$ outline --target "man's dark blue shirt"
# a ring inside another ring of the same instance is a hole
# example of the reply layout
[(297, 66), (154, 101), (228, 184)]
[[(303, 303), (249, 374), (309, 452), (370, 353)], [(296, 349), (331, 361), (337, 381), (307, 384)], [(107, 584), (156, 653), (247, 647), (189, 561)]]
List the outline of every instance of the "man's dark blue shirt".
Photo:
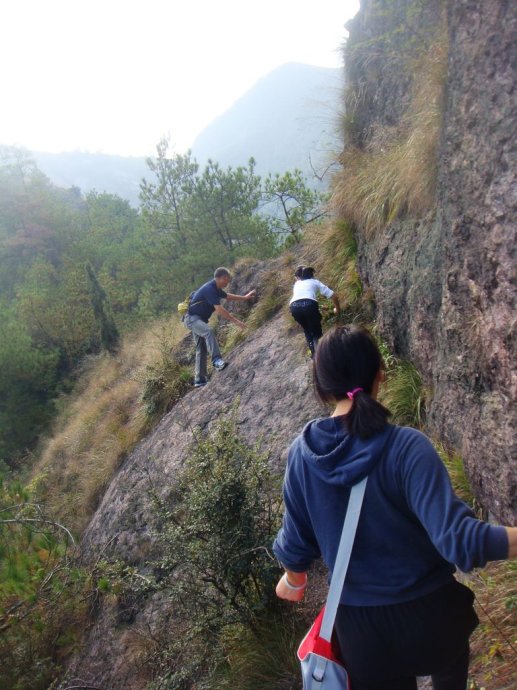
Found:
[(192, 296), (188, 313), (191, 315), (198, 315), (203, 321), (207, 323), (214, 311), (216, 305), (219, 305), (221, 300), (227, 297), (227, 293), (223, 290), (217, 287), (215, 278), (201, 286)]

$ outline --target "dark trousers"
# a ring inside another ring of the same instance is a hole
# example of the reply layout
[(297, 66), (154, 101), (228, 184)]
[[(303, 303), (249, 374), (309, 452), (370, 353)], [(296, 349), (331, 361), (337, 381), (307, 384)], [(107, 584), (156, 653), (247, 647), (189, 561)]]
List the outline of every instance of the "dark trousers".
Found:
[(318, 341), (322, 337), (321, 316), (319, 309), (318, 304), (315, 300), (307, 299), (295, 301), (290, 306), (290, 310), (293, 317), (302, 327), (311, 353), (314, 354)]
[(469, 637), (479, 622), (473, 607), (474, 594), (457, 581), (416, 600), (388, 606), (357, 607), (341, 605), (338, 610), (335, 626), (335, 632), (343, 660), (350, 677), (352, 690), (417, 690), (416, 676), (432, 676), (433, 690), (465, 690), (467, 686), (469, 655)]

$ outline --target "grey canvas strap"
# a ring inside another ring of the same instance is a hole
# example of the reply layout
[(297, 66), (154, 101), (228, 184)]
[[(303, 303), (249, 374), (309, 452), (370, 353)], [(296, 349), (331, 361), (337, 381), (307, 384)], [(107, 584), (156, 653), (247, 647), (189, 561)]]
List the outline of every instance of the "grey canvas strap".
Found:
[(359, 519), (367, 482), (367, 476), (352, 487), (335, 563), (332, 576), (320, 633), (320, 637), (330, 642), (340, 600), (349, 564)]

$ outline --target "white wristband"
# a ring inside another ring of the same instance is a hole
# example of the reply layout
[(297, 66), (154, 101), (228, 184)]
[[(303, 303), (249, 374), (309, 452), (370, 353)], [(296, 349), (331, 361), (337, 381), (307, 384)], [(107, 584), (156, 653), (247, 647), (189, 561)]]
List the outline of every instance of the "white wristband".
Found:
[(282, 578), (287, 588), (293, 591), (298, 591), (302, 590), (306, 587), (307, 583), (307, 580), (301, 585), (296, 586), (289, 583), (287, 576), (287, 572), (286, 574), (285, 572)]

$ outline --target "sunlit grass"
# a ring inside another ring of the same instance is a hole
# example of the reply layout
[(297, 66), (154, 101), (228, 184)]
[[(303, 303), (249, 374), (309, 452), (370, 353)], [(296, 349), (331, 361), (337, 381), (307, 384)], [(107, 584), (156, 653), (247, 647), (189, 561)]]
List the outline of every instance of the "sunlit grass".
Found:
[(304, 237), (302, 257), (305, 263), (315, 267), (316, 277), (333, 289), (339, 297), (342, 312), (337, 318), (333, 313), (333, 304), (324, 298), (320, 299), (320, 309), (323, 319), (324, 328), (339, 323), (366, 323), (372, 319), (372, 304), (369, 293), (364, 290), (362, 281), (357, 268), (357, 241), (353, 226), (347, 221), (331, 220), (307, 229)]
[(171, 361), (164, 366), (164, 353), (184, 334), (176, 319), (157, 321), (125, 339), (119, 353), (114, 357), (104, 354), (91, 359), (86, 365), (75, 392), (60, 401), (61, 412), (56, 424), (54, 434), (44, 445), (40, 459), (35, 468), (32, 484), (53, 513), (58, 516), (72, 529), (79, 532), (84, 528), (121, 461), (150, 428), (150, 417), (166, 409), (168, 402), (167, 396), (176, 397), (185, 388), (186, 372)]
[(246, 324), (245, 331), (231, 324), (225, 328), (224, 353), (229, 352), (237, 345), (245, 340), (248, 334), (257, 330), (283, 309), (287, 310), (292, 287), (294, 268), (291, 255), (286, 255), (286, 260), (276, 268), (265, 273), (262, 279), (260, 289), (257, 300), (245, 320)]
[(345, 148), (340, 160), (343, 169), (335, 175), (332, 203), (339, 215), (351, 221), (367, 236), (385, 227), (399, 216), (421, 217), (432, 208), (435, 198), (438, 158), (438, 148), (441, 134), (445, 84), (447, 71), (447, 42), (443, 39), (435, 43), (430, 50), (414, 67), (414, 89), (410, 105), (399, 126), (379, 128), (372, 135), (366, 148), (360, 149), (351, 145)]

